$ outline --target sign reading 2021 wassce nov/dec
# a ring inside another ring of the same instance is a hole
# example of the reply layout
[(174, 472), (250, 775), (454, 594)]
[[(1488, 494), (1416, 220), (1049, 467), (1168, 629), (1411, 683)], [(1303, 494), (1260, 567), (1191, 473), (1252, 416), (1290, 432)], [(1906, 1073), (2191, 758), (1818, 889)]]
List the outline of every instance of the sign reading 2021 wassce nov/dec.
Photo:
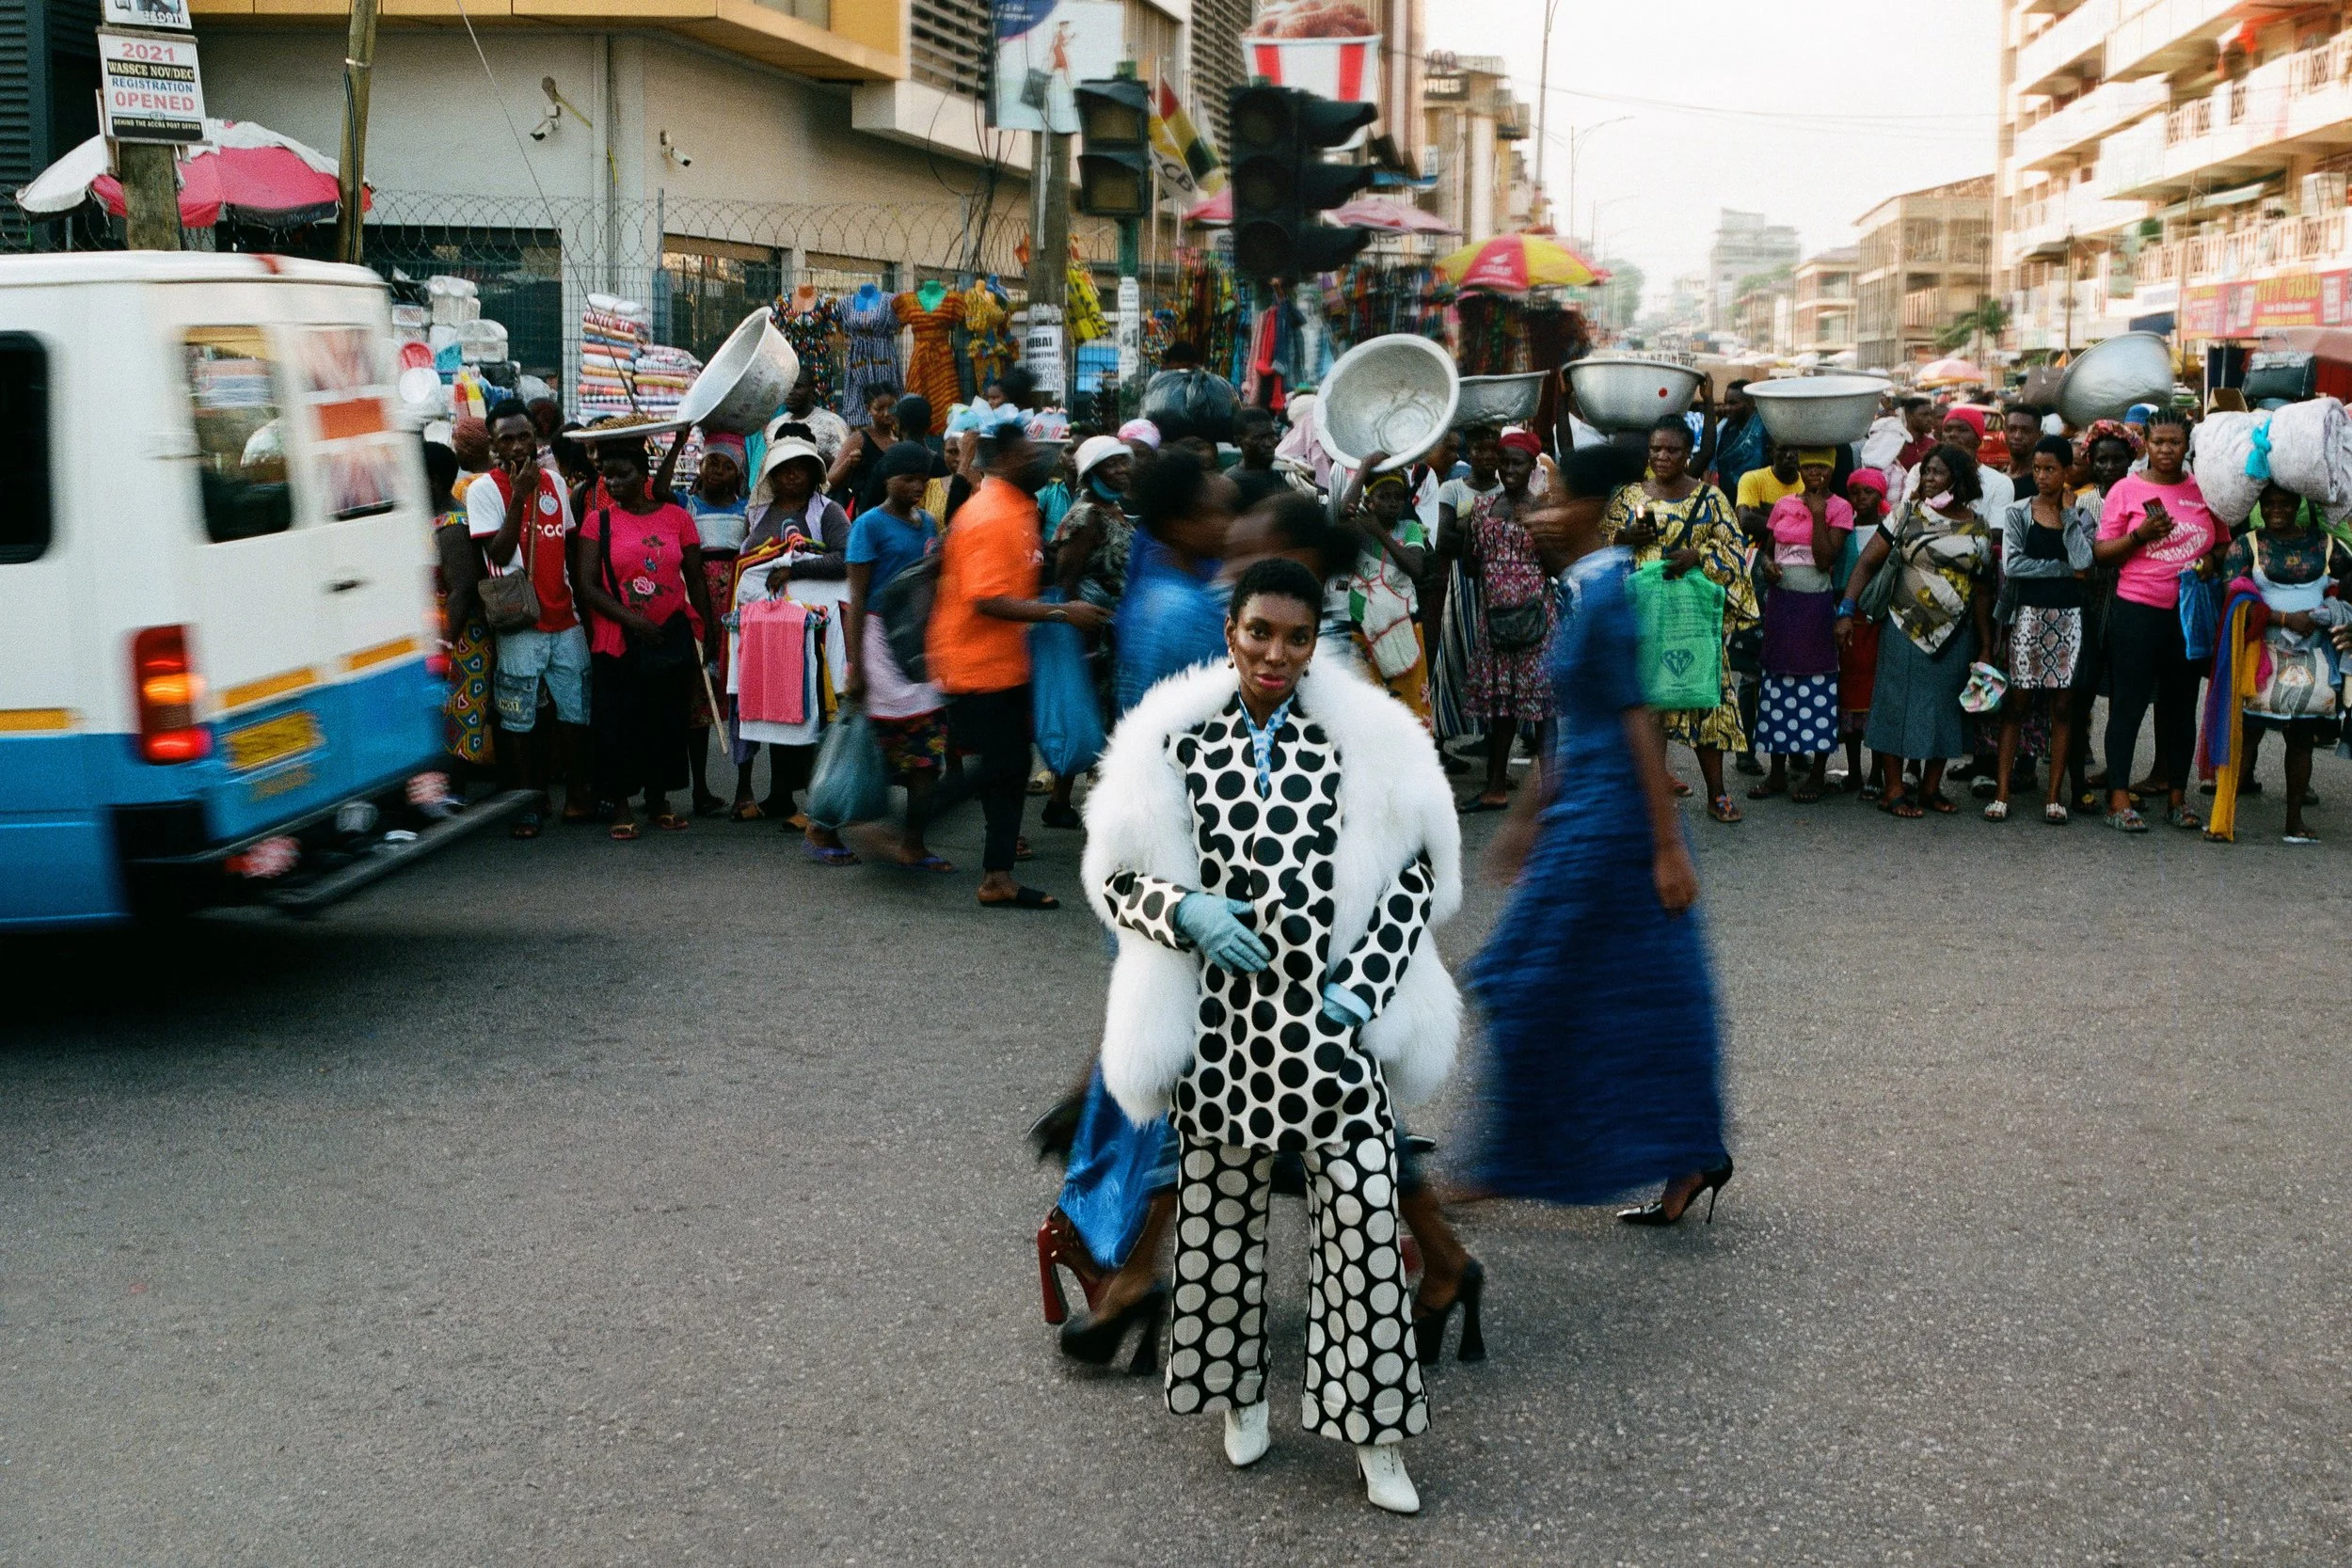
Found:
[(103, 31), (98, 34), (103, 75), (101, 100), (103, 135), (118, 141), (192, 142), (202, 139), (204, 110), (195, 40)]

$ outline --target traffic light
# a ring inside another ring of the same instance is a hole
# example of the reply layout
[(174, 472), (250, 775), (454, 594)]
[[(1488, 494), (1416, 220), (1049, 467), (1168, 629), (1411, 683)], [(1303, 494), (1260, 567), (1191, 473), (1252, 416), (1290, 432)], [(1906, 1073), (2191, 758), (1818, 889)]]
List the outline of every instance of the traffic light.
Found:
[(1086, 214), (1106, 217), (1140, 217), (1148, 214), (1151, 186), (1149, 137), (1150, 92), (1142, 82), (1126, 78), (1084, 80), (1075, 86), (1075, 101), (1085, 147), (1078, 159), (1078, 208)]
[(1233, 88), (1229, 100), (1235, 266), (1244, 276), (1259, 279), (1300, 277), (1336, 269), (1368, 244), (1370, 232), (1362, 228), (1336, 228), (1319, 223), (1318, 214), (1342, 204), (1371, 182), (1374, 171), (1365, 165), (1325, 164), (1321, 150), (1343, 144), (1378, 116), (1376, 104), (1329, 102), (1308, 92), (1261, 83)]

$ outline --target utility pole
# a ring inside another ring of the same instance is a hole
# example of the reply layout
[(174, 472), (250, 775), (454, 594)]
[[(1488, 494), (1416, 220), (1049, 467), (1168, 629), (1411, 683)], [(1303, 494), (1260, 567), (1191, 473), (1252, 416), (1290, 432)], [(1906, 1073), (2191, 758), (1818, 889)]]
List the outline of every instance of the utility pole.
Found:
[(339, 174), (341, 208), (337, 259), (355, 265), (363, 261), (364, 168), (373, 63), (376, 41), (378, 0), (351, 0), (347, 50), (343, 65), (344, 112)]
[(1040, 376), (1041, 391), (1051, 392), (1067, 387), (1066, 356), (1061, 325), (1069, 254), (1069, 134), (1046, 130), (1033, 133), (1031, 238), (1027, 293), (1030, 344), (1042, 343), (1048, 326), (1056, 356), (1063, 361), (1064, 370)]
[(127, 141), (116, 143), (118, 176), (122, 188), (125, 213), (125, 243), (129, 249), (175, 251), (183, 248), (178, 201), (175, 147), (168, 143)]
[[(1548, 123), (1549, 47), (1554, 17), (1559, 0), (1545, 0), (1540, 59), (1536, 136), (1537, 144), (1534, 176), (1535, 188), (1540, 193), (1548, 212), (1549, 205), (1549, 194), (1545, 183), (1546, 142)], [(1567, 214), (1573, 227), (1573, 189)], [(1573, 186), (1573, 165), (1570, 181)]]

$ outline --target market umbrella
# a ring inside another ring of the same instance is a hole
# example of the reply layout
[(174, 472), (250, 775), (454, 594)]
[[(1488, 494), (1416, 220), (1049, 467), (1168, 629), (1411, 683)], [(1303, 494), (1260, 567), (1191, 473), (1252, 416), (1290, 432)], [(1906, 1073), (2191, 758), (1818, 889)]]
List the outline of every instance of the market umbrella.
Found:
[(1554, 241), (1524, 233), (1510, 233), (1471, 245), (1440, 259), (1435, 265), (1438, 274), (1461, 289), (1519, 293), (1532, 287), (1555, 285), (1581, 286), (1603, 281), (1607, 276), (1572, 250)]
[(1985, 372), (1970, 361), (1956, 356), (1935, 360), (1922, 367), (1915, 379), (1915, 384), (1923, 388), (1931, 388), (1987, 383), (1989, 379)]
[[(224, 219), (287, 227), (334, 217), (340, 201), (337, 160), (254, 122), (206, 119), (202, 140), (182, 147), (178, 162), (181, 222), (190, 228), (211, 228)], [(26, 213), (43, 215), (70, 212), (93, 195), (116, 216), (124, 214), (123, 198), (103, 137), (93, 137), (78, 146), (17, 192), (16, 200)]]
[(1460, 231), (1437, 215), (1396, 198), (1363, 195), (1328, 213), (1331, 223), (1399, 233), (1453, 234)]

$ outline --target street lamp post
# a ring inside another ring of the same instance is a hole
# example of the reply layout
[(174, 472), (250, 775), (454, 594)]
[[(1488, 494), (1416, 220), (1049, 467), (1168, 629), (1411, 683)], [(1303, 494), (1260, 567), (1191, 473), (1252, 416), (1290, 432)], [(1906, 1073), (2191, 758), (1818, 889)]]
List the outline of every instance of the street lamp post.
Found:
[[(1535, 188), (1549, 196), (1544, 181), (1549, 100), (1549, 45), (1553, 22), (1559, 0), (1546, 0), (1542, 36), (1537, 113), (1537, 150), (1535, 173)], [(1573, 207), (1568, 211), (1572, 222)]]
[(1631, 119), (1633, 115), (1616, 117), (1581, 129), (1572, 126), (1568, 130), (1569, 166), (1566, 209), (1569, 225), (1573, 229), (1577, 173), (1581, 148), (1579, 135), (1588, 136), (1604, 128)]

